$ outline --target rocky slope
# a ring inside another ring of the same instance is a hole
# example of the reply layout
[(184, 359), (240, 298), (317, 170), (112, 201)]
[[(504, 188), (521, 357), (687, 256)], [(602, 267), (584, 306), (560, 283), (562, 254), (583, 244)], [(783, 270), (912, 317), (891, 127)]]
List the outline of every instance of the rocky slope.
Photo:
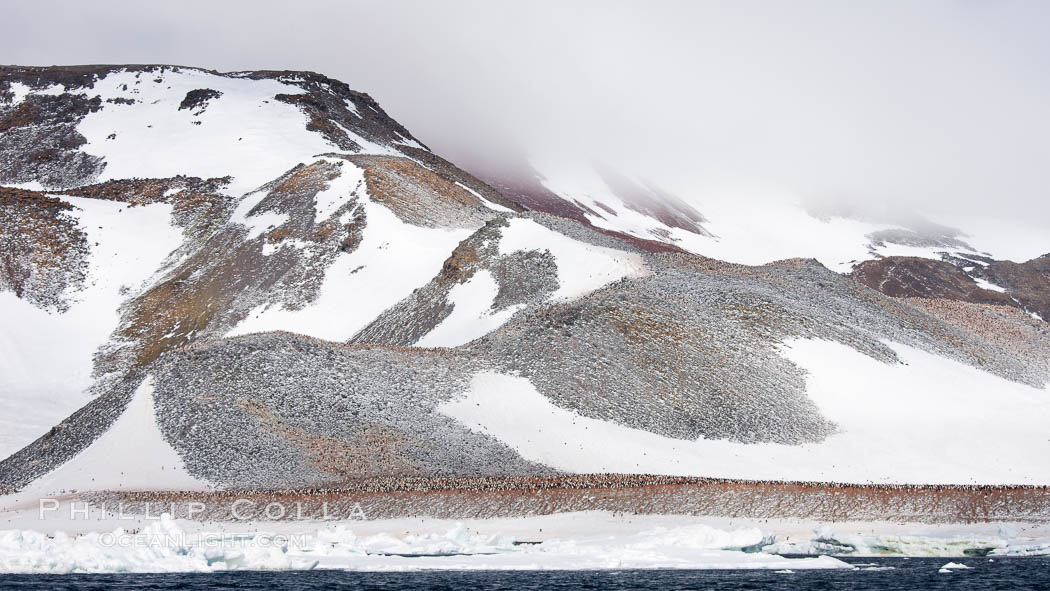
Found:
[(973, 303), (1015, 307), (1030, 314), (1037, 319), (1046, 319), (1050, 310), (1050, 302), (1047, 295), (1050, 291), (1050, 254), (1022, 263), (992, 259), (988, 257), (961, 257), (944, 254), (942, 260), (913, 257), (891, 256), (863, 262), (854, 268), (850, 275), (860, 282), (888, 295), (899, 298), (910, 297), (953, 300)]
[[(741, 238), (714, 230), (720, 223), (655, 185), (602, 169), (581, 185), (536, 173), (478, 178), (431, 152), (368, 97), (321, 75), (297, 72), (217, 72), (170, 66), (92, 66), (60, 68), (0, 68), (0, 302), (4, 359), (0, 393), (18, 414), (5, 417), (0, 489), (17, 490), (91, 488), (91, 482), (43, 478), (81, 463), (136, 399), (147, 396), (154, 410), (140, 430), (175, 451), (185, 474), (210, 487), (276, 489), (339, 485), (367, 477), (548, 476), (616, 459), (567, 449), (557, 461), (535, 446), (553, 441), (556, 417), (661, 445), (710, 445), (708, 461), (690, 459), (671, 471), (696, 476), (723, 476), (719, 457), (751, 457), (809, 449), (828, 458), (809, 479), (915, 482), (915, 472), (876, 469), (838, 472), (843, 438), (864, 426), (888, 437), (870, 453), (891, 456), (918, 431), (933, 432), (949, 455), (910, 451), (943, 468), (928, 472), (937, 483), (1003, 482), (1000, 472), (968, 471), (963, 457), (979, 448), (968, 423), (944, 429), (880, 418), (853, 424), (814, 388), (827, 385), (821, 362), (791, 356), (797, 342), (831, 343), (901, 394), (892, 378), (914, 355), (954, 376), (978, 372), (976, 383), (1000, 386), (1008, 410), (988, 420), (989, 433), (1013, 432), (1038, 456), (1048, 443), (1023, 422), (1046, 411), (1050, 363), (1046, 257), (1025, 263), (993, 260), (948, 232), (934, 243), (910, 229), (864, 224), (830, 266), (786, 248), (777, 259), (751, 266), (709, 258)], [(1010, 483), (1046, 484), (1050, 475), (1031, 462), (1020, 462)], [(546, 404), (502, 423), (499, 400), (507, 409), (531, 399)], [(943, 401), (950, 385), (922, 384), (912, 396)], [(635, 472), (657, 472), (667, 453), (638, 462)], [(860, 387), (846, 374), (832, 388)], [(466, 413), (462, 405), (474, 400), (482, 415)], [(774, 474), (759, 466), (745, 478)], [(905, 247), (922, 257), (894, 256)]]

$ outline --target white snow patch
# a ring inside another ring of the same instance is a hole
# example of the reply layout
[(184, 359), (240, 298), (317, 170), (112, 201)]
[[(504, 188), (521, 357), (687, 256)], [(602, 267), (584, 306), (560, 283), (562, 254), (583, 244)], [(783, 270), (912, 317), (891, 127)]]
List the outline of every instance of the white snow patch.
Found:
[(63, 94), (67, 92), (67, 88), (63, 85), (59, 84), (56, 84), (43, 89), (38, 90), (34, 90), (31, 94), (35, 94), (45, 96), (58, 96)]
[(996, 284), (994, 284), (984, 279), (976, 277), (973, 277), (974, 281), (976, 282), (979, 287), (988, 290), (995, 291), (1001, 293), (1005, 293), (1006, 289)]
[(495, 211), (506, 213), (514, 213), (514, 211), (506, 207), (490, 201), (477, 192), (461, 182), (456, 181), (455, 184), (470, 193), (481, 201), (483, 205)]
[(344, 99), (345, 105), (350, 112), (354, 115), (360, 118), (360, 114), (358, 109), (355, 103), (348, 99)]
[(437, 326), (415, 344), (420, 347), (455, 347), (476, 339), (500, 327), (525, 305), (519, 304), (500, 311), (493, 310), (492, 305), (500, 287), (489, 270), (477, 270), (467, 282), (455, 285), (449, 292), (448, 300), (453, 306), (452, 312)]
[(942, 253), (950, 252), (956, 252), (964, 254), (972, 253), (973, 251), (965, 249), (956, 249), (939, 246), (913, 246), (891, 243), (886, 243), (880, 246), (871, 246), (872, 254), (881, 257), (910, 257), (940, 260)]
[(168, 255), (179, 246), (183, 238), (181, 230), (170, 222), (171, 205), (161, 203), (131, 207), (124, 203), (75, 197), (58, 196), (77, 208), (70, 212), (86, 235), (90, 251), (89, 268), (84, 289), (71, 295), (73, 303), (66, 313), (48, 313), (7, 292), (0, 293), (0, 369), (0, 392), (4, 393), (5, 412), (0, 415), (0, 458), (4, 458), (45, 433), (58, 422), (88, 401), (84, 391), (92, 382), (93, 355), (118, 326), (120, 305), (141, 290)]
[(332, 120), (335, 125), (345, 132), (348, 138), (359, 146), (358, 152), (372, 154), (402, 156), (402, 154), (392, 147), (375, 143), (366, 139), (345, 126), (338, 121)]
[(11, 183), (3, 186), (35, 191), (40, 191), (42, 192), (48, 190), (38, 181), (27, 181), (29, 182), (17, 183)]
[(276, 243), (268, 242), (270, 241), (264, 242), (261, 249), (264, 256), (270, 256), (283, 248), (294, 248), (299, 250), (303, 250), (311, 248), (314, 245), (309, 242), (296, 239), (285, 239)]
[(473, 429), (499, 439), (528, 459), (571, 472), (653, 473), (734, 478), (849, 482), (957, 484), (1050, 484), (1045, 458), (1050, 457), (1050, 444), (1045, 435), (1045, 418), (1050, 415), (1049, 392), (1010, 382), (969, 366), (902, 345), (889, 343), (904, 363), (886, 365), (839, 343), (817, 340), (798, 340), (785, 344), (784, 355), (808, 370), (807, 393), (823, 414), (841, 429), (821, 443), (795, 446), (776, 444), (745, 444), (722, 440), (679, 440), (582, 416), (552, 404), (526, 378), (489, 372), (477, 373), (468, 393), (439, 407), (439, 411)]
[(424, 146), (414, 139), (409, 139), (397, 133), (398, 139), (396, 143), (410, 147), (422, 150), (428, 150)]
[(9, 85), (9, 90), (14, 94), (10, 104), (13, 105), (18, 105), (23, 102), (28, 95), (32, 92), (32, 89), (27, 85), (20, 82), (11, 82)]
[(271, 230), (275, 229), (288, 221), (288, 215), (283, 213), (269, 212), (250, 213), (267, 195), (267, 191), (259, 190), (244, 195), (240, 200), (237, 207), (231, 216), (230, 223), (237, 223), (245, 226), (247, 230), (246, 240), (252, 240)]
[(559, 287), (552, 296), (552, 300), (568, 300), (583, 296), (610, 283), (626, 277), (642, 277), (648, 272), (641, 255), (594, 245), (579, 241), (547, 228), (528, 218), (509, 219), (509, 225), (503, 229), (499, 243), (499, 255), (507, 255), (515, 252), (532, 250), (547, 251), (554, 256), (557, 266)]
[[(273, 179), (275, 175), (319, 154), (336, 149), (319, 134), (306, 130), (307, 116), (295, 106), (273, 99), (276, 94), (303, 94), (301, 88), (270, 79), (227, 78), (196, 70), (184, 69), (179, 72), (167, 71), (163, 73), (114, 72), (97, 81), (90, 92), (105, 99), (124, 98), (142, 101), (133, 105), (108, 104), (100, 111), (88, 114), (78, 126), (78, 130), (89, 141), (82, 149), (87, 153), (104, 157), (106, 165), (100, 180), (140, 177), (164, 178), (181, 174), (206, 178), (231, 175), (235, 178), (229, 189), (234, 196), (252, 190)], [(189, 90), (211, 88), (224, 94), (209, 101), (203, 113), (195, 115), (198, 109), (178, 109)]]
[(66, 92), (66, 88), (60, 84), (52, 85), (45, 88), (35, 89), (21, 82), (11, 82), (9, 89), (13, 92), (14, 96), (11, 103), (13, 105), (17, 105), (24, 101), (26, 97), (31, 95), (48, 96), (57, 96)]
[(329, 182), (325, 188), (316, 195), (314, 224), (318, 224), (332, 216), (364, 182), (364, 171), (359, 167), (348, 161), (342, 161), (339, 176)]

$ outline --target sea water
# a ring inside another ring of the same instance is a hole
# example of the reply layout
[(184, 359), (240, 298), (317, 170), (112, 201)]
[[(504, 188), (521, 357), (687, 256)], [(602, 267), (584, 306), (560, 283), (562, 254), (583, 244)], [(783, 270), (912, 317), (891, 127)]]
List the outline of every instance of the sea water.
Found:
[[(305, 591), (318, 589), (407, 591), (472, 589), (481, 591), (597, 589), (601, 590), (778, 589), (786, 590), (847, 588), (855, 590), (938, 589), (1050, 589), (1050, 557), (983, 558), (844, 558), (854, 569), (783, 571), (757, 570), (611, 570), (589, 571), (418, 571), (389, 573), (328, 570), (266, 572), (250, 571), (208, 573), (20, 575), (0, 575), (0, 590), (15, 589), (22, 591), (64, 589), (109, 590), (179, 589), (183, 590), (274, 589)], [(943, 568), (949, 562), (970, 568)]]

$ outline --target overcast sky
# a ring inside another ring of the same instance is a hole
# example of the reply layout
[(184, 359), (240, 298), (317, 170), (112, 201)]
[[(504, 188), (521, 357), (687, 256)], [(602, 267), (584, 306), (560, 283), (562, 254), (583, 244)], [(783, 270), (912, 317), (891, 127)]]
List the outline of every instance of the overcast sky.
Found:
[(305, 69), (323, 72), (373, 96), (421, 140), (453, 160), (467, 162), (518, 147), (533, 154), (557, 154), (612, 163), (689, 193), (686, 197), (701, 201), (708, 192), (736, 187), (767, 187), (809, 197), (915, 205), (932, 212), (952, 207), (983, 208), (1005, 218), (1050, 219), (1050, 33), (1050, 1), (873, 1), (575, 2), (227, 2), (5, 1), (0, 61), (13, 64), (172, 63), (224, 70)]

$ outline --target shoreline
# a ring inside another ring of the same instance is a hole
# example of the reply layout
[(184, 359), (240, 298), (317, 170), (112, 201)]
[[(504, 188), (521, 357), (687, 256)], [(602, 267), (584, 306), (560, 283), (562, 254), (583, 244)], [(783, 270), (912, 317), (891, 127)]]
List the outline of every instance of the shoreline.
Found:
[(322, 518), (326, 515), (350, 515), (350, 508), (358, 505), (368, 519), (427, 517), (447, 519), (476, 519), (530, 516), (582, 511), (661, 515), (699, 515), (738, 518), (792, 518), (828, 522), (851, 521), (887, 521), (938, 524), (1007, 522), (1050, 523), (1050, 487), (1030, 485), (1005, 486), (983, 485), (892, 485), (762, 481), (641, 475), (596, 474), (543, 477), (415, 478), (388, 478), (364, 480), (332, 487), (295, 490), (230, 490), (203, 492), (165, 491), (102, 491), (76, 494), (76, 499), (94, 504), (123, 504), (126, 513), (144, 513), (155, 504), (175, 504), (174, 517), (187, 517), (177, 509), (192, 503), (204, 504), (194, 517), (217, 521), (237, 520), (232, 514), (234, 502), (261, 507), (280, 504), (286, 511), (271, 511), (269, 521)]

